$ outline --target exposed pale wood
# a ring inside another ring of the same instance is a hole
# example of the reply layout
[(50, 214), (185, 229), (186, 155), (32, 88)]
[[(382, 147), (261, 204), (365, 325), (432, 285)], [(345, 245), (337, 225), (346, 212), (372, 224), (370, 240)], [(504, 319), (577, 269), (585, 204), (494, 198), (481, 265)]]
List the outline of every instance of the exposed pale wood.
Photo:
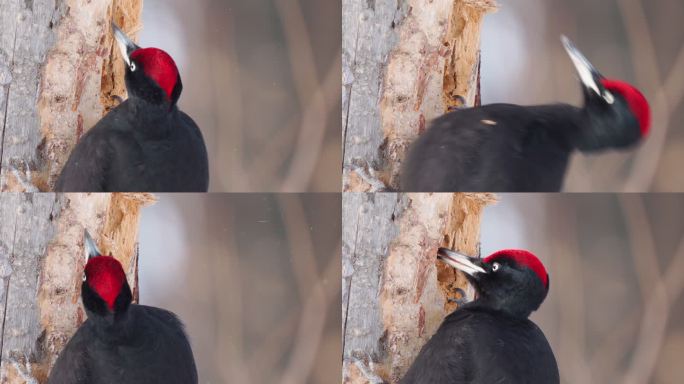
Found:
[(106, 194), (32, 194), (4, 193), (0, 196), (0, 310), (2, 322), (0, 337), (0, 384), (43, 383), (59, 352), (85, 317), (80, 300), (80, 289), (84, 264), (83, 229), (89, 229), (104, 253), (111, 253), (122, 262), (127, 272), (130, 285), (137, 293), (137, 225), (140, 208), (153, 200), (150, 195)]
[(345, 383), (358, 383), (397, 382), (405, 372), (426, 340), (432, 335), (446, 314), (456, 308), (447, 299), (459, 297), (455, 292), (456, 287), (469, 292), (467, 280), (459, 273), (440, 265), (435, 259), (438, 246), (447, 246), (472, 255), (479, 254), (479, 225), (482, 209), (496, 200), (492, 194), (403, 194), (390, 193), (374, 194), (346, 193), (343, 198), (343, 356), (344, 360), (343, 379)]
[(343, 187), (345, 191), (373, 191), (398, 188), (401, 162), (408, 146), (432, 119), (442, 114), (451, 106), (459, 104), (457, 96), (463, 97), (468, 105), (475, 105), (479, 91), (479, 32), (483, 16), (496, 8), (495, 0), (410, 0), (398, 2), (393, 1), (343, 0), (343, 116), (344, 166)]
[(109, 20), (115, 20), (128, 31), (139, 29), (142, 0), (0, 0), (0, 191), (15, 191), (50, 190), (71, 150), (81, 136), (101, 118), (105, 110), (114, 103), (112, 95), (125, 96), (121, 58), (113, 49)]

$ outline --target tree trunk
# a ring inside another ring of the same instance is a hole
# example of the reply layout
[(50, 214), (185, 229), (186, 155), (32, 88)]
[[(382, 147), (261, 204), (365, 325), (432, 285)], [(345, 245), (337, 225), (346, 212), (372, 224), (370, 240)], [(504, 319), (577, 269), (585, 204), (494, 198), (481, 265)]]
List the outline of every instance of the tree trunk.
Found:
[(104, 254), (111, 254), (121, 261), (127, 273), (129, 283), (137, 301), (137, 228), (140, 208), (153, 200), (150, 194), (26, 194), (4, 193), (0, 198), (0, 384), (44, 383), (59, 352), (84, 319), (84, 311), (79, 298), (84, 264), (83, 231), (87, 227)]
[(110, 24), (113, 19), (128, 33), (139, 31), (142, 6), (142, 0), (0, 0), (0, 191), (20, 191), (51, 190), (72, 149), (84, 132), (93, 126), (115, 102), (112, 95), (125, 96), (122, 59), (114, 47)]
[(450, 299), (460, 299), (463, 292), (472, 299), (473, 293), (462, 274), (436, 261), (437, 247), (444, 246), (472, 255), (479, 255), (479, 231), (481, 214), (484, 207), (496, 200), (492, 194), (363, 194), (352, 193), (343, 195), (343, 382), (348, 383), (395, 383), (403, 376), (422, 346), (436, 330), (445, 316), (457, 307)]
[(479, 104), (479, 50), (480, 28), (484, 14), (496, 9), (495, 0), (417, 0), (395, 1), (343, 0), (343, 59), (343, 131), (344, 153), (343, 187), (345, 191), (374, 191), (398, 188), (400, 166), (408, 145), (424, 130), (431, 120), (445, 113), (449, 108), (461, 105), (464, 99), (467, 105)]

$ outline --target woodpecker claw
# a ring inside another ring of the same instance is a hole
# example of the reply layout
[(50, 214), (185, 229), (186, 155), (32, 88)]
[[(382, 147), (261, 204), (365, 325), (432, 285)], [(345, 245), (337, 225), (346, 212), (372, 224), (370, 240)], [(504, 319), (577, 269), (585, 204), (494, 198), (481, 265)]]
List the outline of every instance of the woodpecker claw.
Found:
[(366, 169), (365, 167), (353, 165), (351, 171), (356, 173), (359, 178), (364, 182), (368, 184), (371, 188), (370, 192), (378, 192), (387, 191), (387, 187), (384, 182), (379, 179), (376, 175), (376, 171), (370, 166)]
[(451, 105), (447, 107), (447, 112), (452, 112), (463, 109), (467, 109), (468, 107), (466, 99), (462, 96), (460, 95), (456, 95), (452, 97), (454, 98), (453, 99), (456, 103), (455, 105)]
[(115, 106), (117, 106), (122, 103), (123, 103), (124, 100), (123, 97), (122, 97), (118, 95), (111, 95), (111, 99), (114, 100), (115, 104)]
[(38, 188), (32, 183), (32, 177), (30, 165), (27, 161), (24, 160), (24, 172), (20, 168), (21, 166), (17, 167), (10, 163), (8, 166), (8, 168), (18, 184), (23, 188), (23, 192), (31, 193), (40, 192)]
[(466, 296), (466, 292), (463, 289), (459, 288), (453, 288), (453, 293), (458, 295), (460, 297), (456, 298), (449, 298), (447, 302), (454, 303), (459, 307), (467, 303), (468, 301)]
[(26, 384), (39, 384), (39, 382), (33, 375), (31, 362), (28, 354), (24, 354), (23, 358), (24, 362), (11, 356), (8, 358), (8, 362), (10, 363), (17, 373)]
[(370, 356), (366, 358), (351, 357), (351, 362), (357, 367), (364, 377), (369, 384), (386, 384), (386, 382), (379, 376), (375, 373), (375, 369), (374, 364)]

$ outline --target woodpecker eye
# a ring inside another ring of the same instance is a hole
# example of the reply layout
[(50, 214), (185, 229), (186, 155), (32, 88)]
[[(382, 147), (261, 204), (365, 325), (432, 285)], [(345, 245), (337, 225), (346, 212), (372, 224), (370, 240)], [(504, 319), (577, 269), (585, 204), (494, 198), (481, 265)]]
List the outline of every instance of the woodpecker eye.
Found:
[(492, 271), (495, 272), (500, 269), (500, 264), (496, 262), (492, 264)]
[(606, 90), (603, 95), (604, 100), (609, 104), (613, 104), (615, 100), (614, 97), (611, 92), (610, 92)]
[(137, 68), (135, 62), (131, 62), (130, 67), (129, 67), (132, 72), (134, 72)]
[(87, 278), (85, 271), (84, 271), (82, 275), (82, 281), (83, 281), (85, 282)]

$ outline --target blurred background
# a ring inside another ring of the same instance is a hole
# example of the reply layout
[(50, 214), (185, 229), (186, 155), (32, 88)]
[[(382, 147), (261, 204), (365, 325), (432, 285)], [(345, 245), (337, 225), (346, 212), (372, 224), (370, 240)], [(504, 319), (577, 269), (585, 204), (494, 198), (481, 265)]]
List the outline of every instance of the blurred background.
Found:
[(145, 0), (143, 10), (143, 28), (139, 35), (140, 45), (161, 47), (173, 56), (179, 67), (184, 87), (178, 106), (195, 120), (201, 129), (208, 147), (211, 175), (210, 190), (223, 192), (276, 191), (339, 191), (341, 180), (341, 91), (341, 3), (336, 1), (298, 0)]
[(531, 317), (543, 330), (551, 344), (559, 364), (562, 383), (681, 384), (684, 370), (681, 358), (684, 353), (684, 227), (684, 195), (666, 194), (536, 194), (499, 194), (500, 202), (485, 209), (481, 229), (482, 256), (503, 248), (527, 248), (543, 260), (550, 277), (550, 292), (544, 303)]
[(338, 382), (340, 376), (341, 326), (340, 238), (341, 234), (341, 198), (339, 194), (273, 195), (249, 194), (161, 194), (156, 204), (142, 211), (139, 236), (139, 283), (141, 303), (165, 308), (176, 313), (184, 322), (192, 345), (199, 373), (199, 383), (285, 383), (289, 384)]
[(624, 80), (638, 87), (650, 102), (653, 116), (650, 138), (637, 149), (624, 152), (611, 152), (589, 156), (579, 154), (574, 157), (564, 186), (565, 191), (684, 191), (684, 174), (679, 168), (684, 161), (684, 130), (681, 123), (684, 119), (684, 19), (684, 0), (528, 0), (500, 1), (498, 12), (485, 17), (482, 35), (481, 87), (483, 104), (497, 102), (507, 102), (519, 104), (536, 104), (560, 101), (580, 105), (582, 98), (576, 73), (560, 42), (561, 33), (568, 36), (604, 76)]

